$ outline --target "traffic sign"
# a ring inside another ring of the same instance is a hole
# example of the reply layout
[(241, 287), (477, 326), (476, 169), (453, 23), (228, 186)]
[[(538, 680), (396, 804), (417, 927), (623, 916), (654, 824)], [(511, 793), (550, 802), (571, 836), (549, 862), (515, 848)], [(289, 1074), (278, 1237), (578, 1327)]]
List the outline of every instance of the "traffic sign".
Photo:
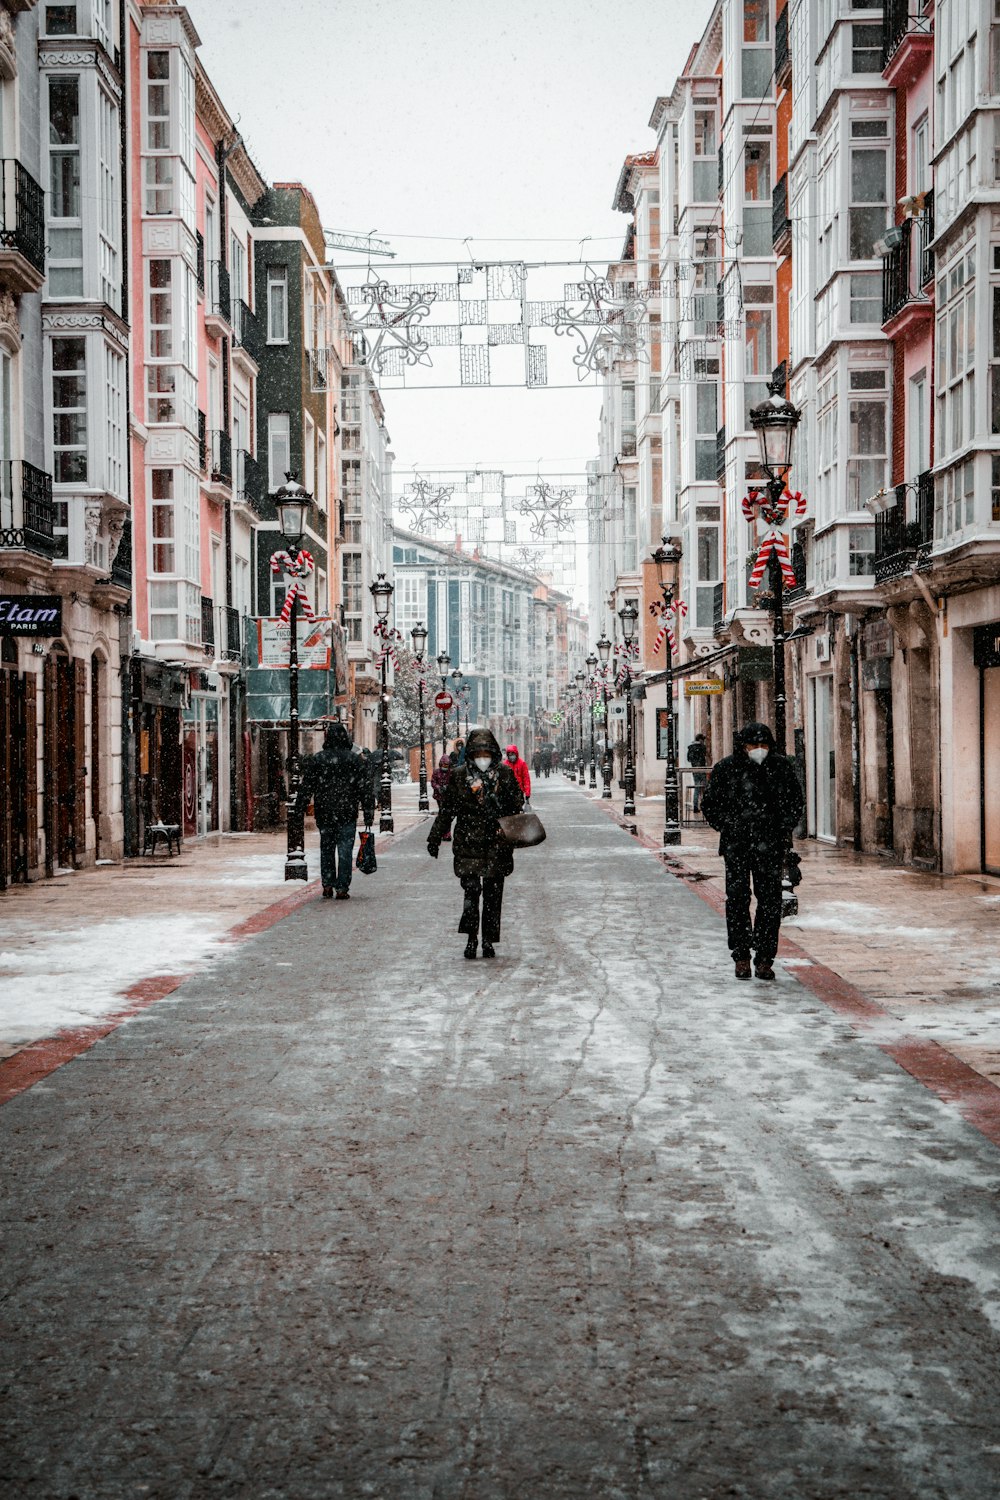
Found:
[(453, 707), (453, 698), (448, 692), (442, 691), (436, 695), (434, 700), (435, 706), (439, 711), (445, 712)]

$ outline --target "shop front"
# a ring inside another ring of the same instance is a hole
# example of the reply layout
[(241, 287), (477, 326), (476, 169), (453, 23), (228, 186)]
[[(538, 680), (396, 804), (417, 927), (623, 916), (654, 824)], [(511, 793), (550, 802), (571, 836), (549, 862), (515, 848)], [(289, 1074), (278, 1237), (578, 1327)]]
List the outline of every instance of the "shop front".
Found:
[(186, 671), (157, 661), (140, 660), (133, 678), (135, 695), (134, 718), (137, 728), (136, 776), (137, 780), (138, 848), (142, 849), (145, 828), (155, 822), (182, 825), (182, 774), (181, 719), (187, 698), (188, 680)]
[(973, 631), (973, 661), (978, 672), (979, 742), (979, 800), (981, 869), (985, 873), (1000, 875), (1000, 621), (977, 627)]

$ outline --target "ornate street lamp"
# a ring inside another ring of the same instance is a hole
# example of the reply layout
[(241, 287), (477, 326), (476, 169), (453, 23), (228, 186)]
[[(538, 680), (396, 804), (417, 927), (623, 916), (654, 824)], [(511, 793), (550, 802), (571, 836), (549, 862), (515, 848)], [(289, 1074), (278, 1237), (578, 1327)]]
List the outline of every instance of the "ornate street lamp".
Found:
[(665, 816), (663, 842), (665, 846), (681, 844), (680, 807), (674, 710), (673, 654), (669, 617), (673, 611), (676, 570), (682, 555), (680, 548), (664, 535), (661, 546), (653, 550), (652, 557), (656, 565), (663, 606), (664, 636), (666, 651), (666, 722), (667, 736), (664, 787), (664, 802)]
[(460, 667), (456, 666), (451, 675), (455, 688), (456, 737), (461, 737), (461, 704), (460, 697), (461, 685), (464, 675)]
[(376, 630), (382, 639), (381, 664), (380, 726), (382, 747), (379, 803), (381, 832), (393, 832), (394, 826), (392, 813), (391, 790), (392, 782), (389, 743), (387, 678), (387, 663), (389, 643), (388, 618), (394, 587), (385, 577), (384, 573), (380, 573), (370, 587), (377, 618)]
[(598, 665), (598, 659), (592, 650), (584, 661), (589, 673), (588, 685), (590, 689), (589, 713), (590, 749), (589, 789), (596, 789), (596, 759), (593, 692), (597, 684), (596, 672)]
[(634, 816), (636, 812), (635, 800), (636, 778), (633, 749), (632, 705), (632, 658), (631, 649), (635, 637), (638, 618), (638, 611), (634, 604), (627, 603), (617, 612), (621, 625), (622, 637), (625, 647), (626, 701), (626, 763), (624, 771), (625, 799), (623, 811), (626, 816)]
[[(447, 691), (447, 676), (450, 665), (450, 655), (443, 650), (436, 659), (438, 670), (440, 676), (442, 693)], [(442, 707), (442, 756), (447, 755), (447, 710)]]
[[(287, 845), (284, 878), (306, 880), (308, 876), (304, 845), (304, 815), (295, 810), (300, 783), (298, 680), (299, 669), (297, 631), (300, 591), (304, 591), (303, 576), (311, 568), (300, 551), (292, 561), (294, 581), (291, 589), (289, 655), (288, 798), (286, 814)], [(294, 470), (286, 474), (286, 483), (276, 491), (275, 503), (282, 532), (292, 553), (299, 551), (313, 497), (298, 483)], [(275, 552), (272, 558), (272, 571), (286, 571), (289, 565), (287, 556)]]
[(603, 634), (596, 646), (601, 666), (601, 680), (604, 728), (604, 745), (602, 767), (602, 777), (603, 781), (602, 800), (610, 800), (612, 796), (612, 763), (609, 734), (607, 677), (612, 651), (612, 642)]
[[(749, 412), (750, 421), (758, 437), (762, 464), (768, 477), (767, 486), (769, 508), (774, 511), (779, 508), (787, 483), (788, 472), (791, 467), (795, 432), (801, 413), (784, 395), (782, 382), (772, 381), (768, 385), (769, 396)], [(777, 749), (784, 755), (787, 740), (786, 706), (784, 603), (783, 596), (784, 576), (779, 556), (772, 546), (769, 558), (769, 582), (772, 606), (773, 633), (774, 730)], [(786, 860), (782, 884), (782, 915), (795, 915), (798, 910), (798, 902), (790, 881)]]
[(418, 693), (420, 748), (418, 808), (420, 812), (429, 811), (426, 754), (426, 744), (424, 702), (424, 655), (428, 634), (423, 622), (418, 622), (410, 631), (413, 652), (418, 674)]

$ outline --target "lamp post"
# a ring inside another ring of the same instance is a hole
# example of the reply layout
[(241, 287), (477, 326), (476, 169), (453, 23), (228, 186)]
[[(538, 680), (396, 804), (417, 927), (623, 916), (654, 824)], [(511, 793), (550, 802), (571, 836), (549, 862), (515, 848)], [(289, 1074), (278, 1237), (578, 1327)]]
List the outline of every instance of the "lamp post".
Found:
[[(443, 650), (436, 659), (437, 666), (441, 681), (442, 692), (447, 691), (447, 676), (450, 665), (450, 655)], [(447, 710), (442, 707), (442, 756), (447, 755)]]
[(580, 669), (575, 675), (574, 680), (577, 686), (578, 716), (578, 728), (579, 734), (577, 768), (577, 780), (579, 785), (585, 785), (585, 762), (583, 720), (583, 712), (585, 693), (586, 673)]
[(384, 573), (379, 573), (376, 580), (370, 587), (382, 637), (380, 713), (381, 745), (382, 749), (379, 800), (380, 818), (379, 827), (381, 832), (393, 832), (394, 826), (392, 813), (391, 790), (392, 782), (389, 743), (387, 679), (388, 633), (388, 617), (394, 586), (386, 580)]
[(418, 622), (410, 631), (415, 662), (418, 672), (418, 693), (420, 749), (418, 811), (429, 811), (429, 805), (427, 779), (425, 719), (424, 706), (424, 654), (428, 633), (422, 621)]
[[(290, 613), (289, 672), (288, 798), (286, 816), (287, 845), (284, 878), (306, 880), (308, 875), (304, 846), (304, 815), (295, 810), (300, 783), (297, 629), (299, 594), (297, 587), (292, 596)], [(312, 498), (297, 481), (294, 470), (286, 473), (286, 483), (276, 491), (275, 502), (281, 530), (293, 552), (300, 547)]]
[(461, 737), (461, 702), (460, 698), (461, 686), (464, 675), (460, 668), (456, 666), (451, 675), (455, 687), (456, 738)]
[(638, 611), (634, 604), (627, 603), (617, 612), (621, 624), (623, 641), (626, 647), (625, 660), (626, 684), (626, 763), (624, 773), (625, 792), (624, 815), (633, 817), (636, 811), (635, 800), (636, 778), (633, 749), (631, 648), (635, 637)]
[(674, 603), (674, 571), (682, 558), (681, 549), (664, 536), (661, 546), (654, 550), (652, 556), (657, 568), (658, 581), (663, 601), (663, 618), (665, 626), (666, 668), (667, 740), (664, 785), (664, 846), (680, 845), (681, 841), (680, 807), (673, 698), (673, 652), (668, 618)]
[(591, 694), (589, 703), (590, 737), (590, 756), (589, 789), (596, 789), (596, 761), (594, 715), (593, 690), (596, 686), (596, 670), (598, 666), (598, 659), (592, 650), (585, 661), (589, 674), (589, 685), (591, 689)]
[[(750, 421), (758, 437), (762, 465), (767, 475), (768, 507), (775, 512), (780, 506), (791, 466), (795, 432), (801, 413), (783, 394), (783, 382), (771, 381), (768, 386), (769, 396), (749, 411)], [(784, 602), (783, 597), (784, 577), (779, 556), (772, 546), (769, 561), (769, 583), (772, 601), (773, 637), (774, 730), (778, 752), (786, 754), (786, 708)], [(785, 916), (797, 914), (798, 906), (785, 861), (782, 882), (782, 912)]]
[(604, 743), (602, 767), (602, 777), (603, 783), (602, 800), (610, 800), (612, 796), (612, 765), (609, 732), (607, 679), (612, 650), (612, 642), (603, 634), (596, 646), (601, 665), (601, 680), (604, 724)]

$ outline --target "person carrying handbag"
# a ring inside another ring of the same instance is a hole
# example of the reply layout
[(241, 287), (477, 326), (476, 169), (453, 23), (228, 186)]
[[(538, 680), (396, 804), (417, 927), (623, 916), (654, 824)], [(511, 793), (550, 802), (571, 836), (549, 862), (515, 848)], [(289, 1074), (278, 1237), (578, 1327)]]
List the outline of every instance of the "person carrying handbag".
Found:
[(453, 768), (427, 841), (430, 856), (437, 859), (441, 844), (449, 835), (454, 824), (453, 867), (465, 893), (459, 931), (467, 936), (464, 957), (476, 959), (481, 924), (483, 958), (495, 958), (495, 945), (500, 939), (504, 880), (514, 871), (513, 848), (501, 831), (499, 819), (520, 813), (526, 800), (513, 770), (505, 762), (498, 742), (490, 730), (474, 729), (466, 741), (464, 765)]
[(321, 853), (321, 877), (324, 899), (348, 899), (353, 867), (352, 862), (359, 810), (363, 809), (366, 828), (374, 823), (374, 788), (363, 759), (353, 753), (351, 737), (344, 725), (334, 722), (326, 732), (323, 749), (304, 761), (302, 780), (296, 801), (296, 811), (303, 815), (311, 800), (320, 835)]

